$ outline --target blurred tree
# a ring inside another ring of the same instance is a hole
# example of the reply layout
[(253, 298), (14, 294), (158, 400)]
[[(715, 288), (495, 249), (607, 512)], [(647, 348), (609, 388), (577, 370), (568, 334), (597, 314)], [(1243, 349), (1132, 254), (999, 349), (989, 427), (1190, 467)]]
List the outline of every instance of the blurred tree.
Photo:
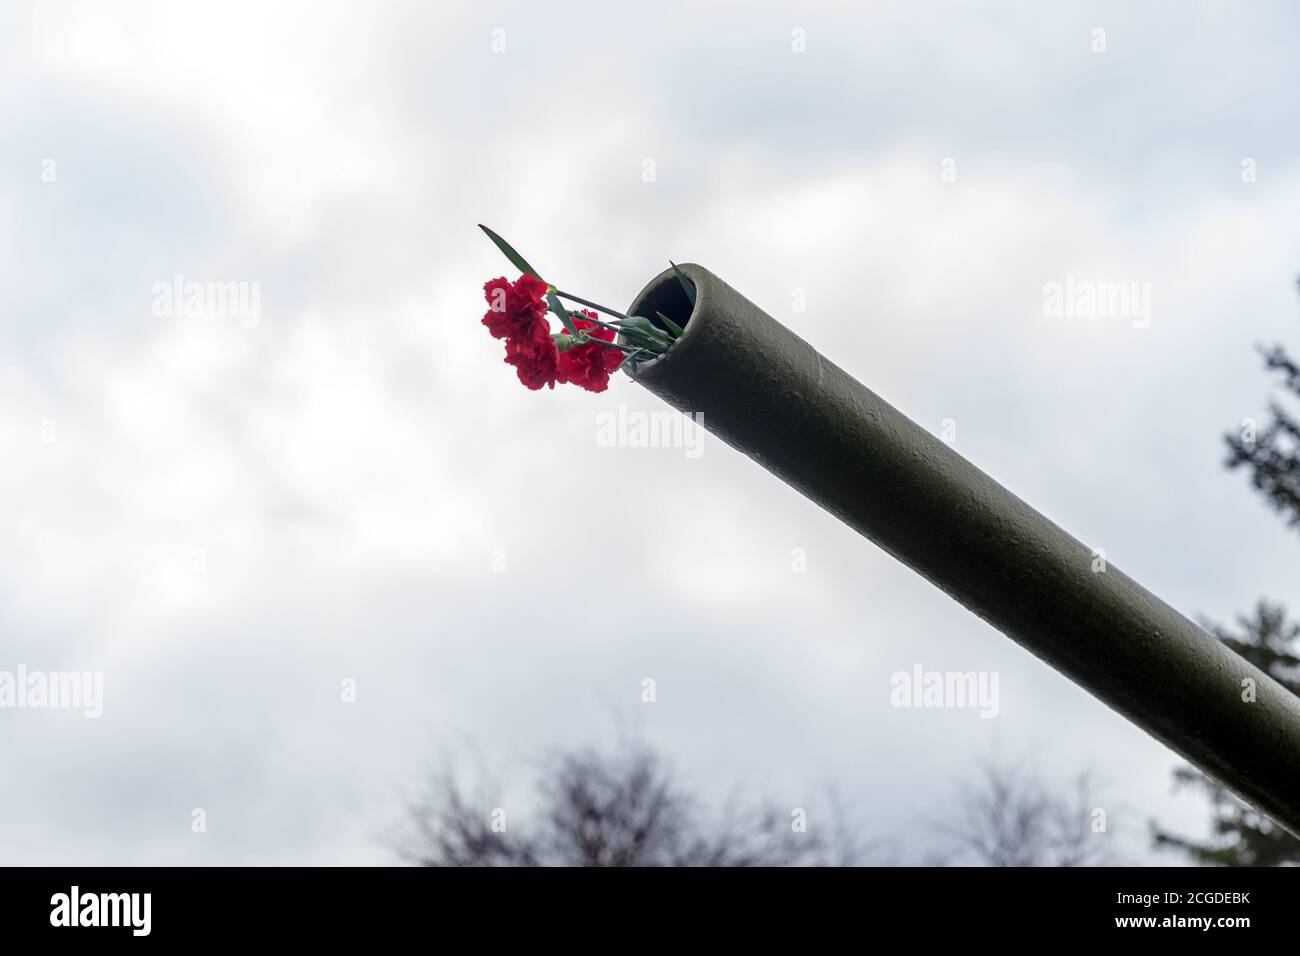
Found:
[(1113, 862), (1107, 835), (1105, 817), (1093, 796), (1090, 776), (1083, 772), (1066, 788), (1054, 791), (1033, 774), (992, 762), (981, 765), (974, 779), (962, 783), (948, 816), (935, 824), (936, 831), (950, 841), (951, 849), (929, 861), (939, 865), (976, 865), (996, 867), (1071, 867), (1104, 865)]
[[(1300, 422), (1278, 400), (1270, 404), (1270, 420), (1261, 431), (1249, 420), (1245, 421), (1240, 432), (1224, 436), (1230, 452), (1226, 465), (1230, 469), (1247, 468), (1251, 475), (1252, 483), (1269, 504), (1281, 514), (1291, 527), (1300, 527)], [(1300, 397), (1300, 367), (1279, 344), (1269, 349), (1261, 349), (1267, 371), (1281, 373), (1283, 389), (1293, 398)]]
[(717, 817), (704, 813), (695, 797), (677, 783), (664, 759), (645, 746), (631, 746), (607, 754), (591, 749), (561, 753), (544, 769), (537, 782), (537, 804), (520, 825), (514, 817), (506, 827), (489, 800), (467, 799), (454, 775), (447, 771), (434, 778), (428, 796), (409, 809), (410, 832), (399, 840), (398, 851), (407, 860), (426, 866), (743, 866), (854, 865), (862, 852), (838, 820), (822, 835), (822, 826), (808, 824), (802, 810), (785, 811), (769, 806), (736, 809)]

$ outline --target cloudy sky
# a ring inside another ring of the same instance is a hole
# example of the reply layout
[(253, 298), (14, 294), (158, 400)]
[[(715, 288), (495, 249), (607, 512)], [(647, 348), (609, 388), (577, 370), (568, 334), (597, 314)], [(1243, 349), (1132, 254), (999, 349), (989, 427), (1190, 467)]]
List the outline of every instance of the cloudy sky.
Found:
[[(1196, 832), (1206, 819), (1198, 798), (1170, 793), (1173, 754), (740, 455), (707, 436), (697, 458), (678, 448), (600, 447), (598, 415), (661, 411), (659, 400), (625, 379), (603, 393), (523, 390), (480, 325), (483, 282), (509, 268), (473, 225), (489, 222), (562, 285), (620, 307), (671, 259), (703, 263), (928, 429), (952, 420), (957, 450), (1187, 614), (1227, 620), (1262, 596), (1294, 600), (1296, 541), (1222, 462), (1222, 433), (1267, 408), (1255, 343), (1297, 340), (1300, 196), (1294, 42), (1300, 14), (1281, 3), (1008, 4), (890, 3), (545, 4), (0, 3), (0, 671), (102, 672), (103, 717), (68, 709), (0, 709), (0, 863), (388, 863), (385, 835), (429, 767), (454, 758), (492, 776), (491, 805), (526, 808), (529, 781), (545, 749), (639, 735), (669, 755), (692, 786), (804, 808), (834, 783), (864, 837), (885, 839), (895, 860), (917, 862), (932, 848), (931, 821), (981, 759), (1017, 760), (1054, 781), (1096, 771), (1115, 849), (1146, 862), (1148, 819)], [(890, 676), (915, 668), (998, 674), (999, 714), (890, 707)], [(1080, 280), (1150, 283), (1150, 322), (1045, 315), (1044, 284)], [(178, 277), (257, 289), (255, 317), (161, 308), (156, 287)]]

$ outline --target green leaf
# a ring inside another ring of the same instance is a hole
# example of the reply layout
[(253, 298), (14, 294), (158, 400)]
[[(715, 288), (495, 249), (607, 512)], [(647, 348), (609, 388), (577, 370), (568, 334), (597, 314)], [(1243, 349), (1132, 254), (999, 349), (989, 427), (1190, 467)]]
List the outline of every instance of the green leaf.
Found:
[(565, 329), (572, 336), (576, 337), (580, 334), (569, 316), (568, 312), (554, 292), (547, 292), (546, 299), (551, 311), (555, 313), (560, 319)]
[(656, 312), (656, 314), (674, 336), (680, 338), (683, 333), (683, 329), (666, 316), (661, 312)]
[(696, 300), (696, 293), (694, 285), (670, 259), (670, 264), (690, 303), (694, 307)]
[(529, 274), (539, 279), (542, 277), (532, 267), (513, 247), (491, 229), (480, 223), (479, 228), (488, 236), (513, 265), (523, 273)]
[(671, 343), (639, 335), (635, 335), (627, 338), (628, 342), (639, 348), (658, 354), (665, 352), (670, 346)]
[(624, 334), (631, 334), (667, 344), (671, 344), (671, 340), (665, 331), (657, 326), (650, 320), (642, 316), (633, 316), (620, 322), (620, 327)]

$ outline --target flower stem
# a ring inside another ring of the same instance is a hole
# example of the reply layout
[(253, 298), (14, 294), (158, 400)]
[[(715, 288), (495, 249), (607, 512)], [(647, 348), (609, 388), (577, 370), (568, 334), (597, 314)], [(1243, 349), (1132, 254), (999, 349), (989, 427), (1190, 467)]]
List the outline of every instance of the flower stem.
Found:
[(569, 313), (570, 318), (577, 319), (581, 319), (585, 321), (591, 322), (598, 326), (615, 331), (622, 334), (623, 329), (616, 325), (606, 323), (597, 319), (593, 319), (580, 313), (575, 311)]
[(564, 292), (557, 289), (555, 294), (561, 297), (580, 303), (596, 310), (622, 319), (629, 318), (625, 314), (590, 301), (575, 295)]
[(584, 344), (590, 343), (599, 345), (603, 347), (617, 350), (625, 352), (632, 352), (641, 350), (630, 346), (625, 346), (614, 342), (610, 342), (600, 339), (587, 337), (579, 343)]

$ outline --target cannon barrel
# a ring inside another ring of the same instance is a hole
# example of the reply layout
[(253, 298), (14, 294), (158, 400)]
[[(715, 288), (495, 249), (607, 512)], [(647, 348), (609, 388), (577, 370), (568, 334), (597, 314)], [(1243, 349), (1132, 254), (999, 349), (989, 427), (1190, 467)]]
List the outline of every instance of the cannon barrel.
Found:
[(638, 368), (634, 379), (682, 412), (701, 415), (704, 428), (760, 464), (940, 588), (953, 598), (1288, 829), (1300, 836), (1300, 699), (1113, 566), (1095, 561), (1093, 552), (831, 362), (712, 273), (696, 264), (679, 267), (695, 286), (693, 304), (671, 269), (649, 282), (628, 310), (628, 315), (666, 315), (685, 330), (667, 354)]

